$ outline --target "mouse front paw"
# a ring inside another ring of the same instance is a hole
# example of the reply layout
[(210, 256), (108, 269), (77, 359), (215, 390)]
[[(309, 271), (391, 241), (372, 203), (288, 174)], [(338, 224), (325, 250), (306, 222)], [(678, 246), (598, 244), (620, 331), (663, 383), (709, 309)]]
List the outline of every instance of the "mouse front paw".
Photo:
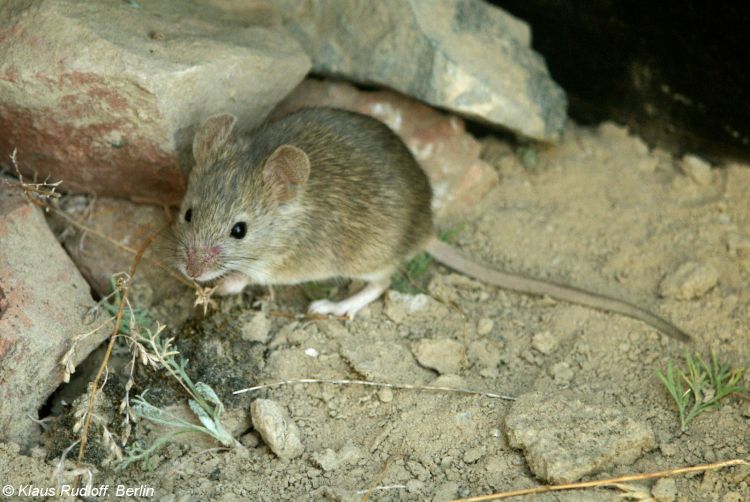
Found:
[(239, 273), (233, 273), (221, 279), (217, 284), (215, 294), (222, 296), (232, 295), (241, 293), (248, 284), (249, 282), (248, 278), (246, 275)]

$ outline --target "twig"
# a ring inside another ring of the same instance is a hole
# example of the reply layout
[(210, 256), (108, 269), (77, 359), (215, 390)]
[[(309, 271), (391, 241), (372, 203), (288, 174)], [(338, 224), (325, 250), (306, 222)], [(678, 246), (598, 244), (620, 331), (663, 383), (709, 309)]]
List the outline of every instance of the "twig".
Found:
[(628, 475), (592, 481), (565, 484), (541, 486), (481, 496), (453, 500), (449, 502), (482, 502), (526, 495), (558, 491), (575, 490), (596, 487), (607, 487), (619, 483), (675, 476), (683, 474), (713, 470), (739, 465), (750, 465), (750, 463), (742, 459), (735, 459), (721, 462), (666, 470), (647, 473)]
[[(164, 225), (158, 230), (147, 238), (137, 252), (131, 265), (129, 275), (130, 279), (123, 284), (117, 313), (115, 319), (113, 331), (104, 357), (97, 373), (92, 383), (91, 392), (89, 397), (87, 415), (81, 433), (81, 440), (78, 455), (78, 461), (82, 462), (88, 437), (88, 433), (92, 418), (94, 405), (98, 384), (107, 367), (117, 337), (119, 332), (130, 283), (137, 270), (139, 264), (144, 253), (157, 237), (168, 225)], [(74, 485), (78, 486), (78, 480), (77, 478)]]
[(513, 397), (485, 391), (477, 391), (469, 389), (438, 386), (415, 385), (409, 384), (397, 384), (367, 381), (361, 380), (335, 379), (291, 379), (247, 388), (234, 391), (233, 394), (238, 394), (287, 385), (294, 384), (303, 384), (318, 383), (338, 385), (359, 385), (386, 388), (449, 392), (474, 395), (511, 401), (517, 399)]

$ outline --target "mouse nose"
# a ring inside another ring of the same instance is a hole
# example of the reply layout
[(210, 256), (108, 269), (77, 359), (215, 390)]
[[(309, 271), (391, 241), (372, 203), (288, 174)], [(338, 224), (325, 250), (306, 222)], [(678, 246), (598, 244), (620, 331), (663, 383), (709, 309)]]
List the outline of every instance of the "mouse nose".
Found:
[(209, 265), (217, 258), (220, 253), (220, 248), (217, 246), (205, 247), (207, 246), (190, 246), (186, 249), (185, 256), (185, 268), (188, 276), (194, 279), (204, 274)]

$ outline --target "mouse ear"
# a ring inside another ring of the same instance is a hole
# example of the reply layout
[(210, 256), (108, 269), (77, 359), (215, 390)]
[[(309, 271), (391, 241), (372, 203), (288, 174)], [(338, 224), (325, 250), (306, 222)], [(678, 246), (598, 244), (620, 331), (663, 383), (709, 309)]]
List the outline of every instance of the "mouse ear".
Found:
[(273, 152), (264, 163), (263, 172), (264, 179), (269, 183), (274, 194), (280, 202), (288, 202), (294, 198), (299, 188), (306, 183), (310, 172), (310, 160), (304, 151), (292, 145), (281, 145)]
[(207, 119), (201, 126), (196, 133), (193, 142), (193, 154), (197, 166), (207, 165), (213, 160), (218, 159), (218, 154), (231, 137), (237, 119), (234, 115), (226, 114), (215, 115)]

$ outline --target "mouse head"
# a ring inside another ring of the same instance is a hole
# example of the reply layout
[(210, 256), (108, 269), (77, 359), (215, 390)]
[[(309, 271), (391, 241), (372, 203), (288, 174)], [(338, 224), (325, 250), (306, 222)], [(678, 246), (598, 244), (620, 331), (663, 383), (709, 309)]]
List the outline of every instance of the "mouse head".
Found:
[(196, 133), (193, 144), (193, 153), (196, 163), (189, 176), (188, 186), (175, 227), (176, 254), (178, 268), (187, 276), (199, 282), (213, 280), (233, 271), (243, 272), (259, 283), (270, 282), (267, 271), (269, 259), (282, 253), (285, 249), (283, 235), (288, 236), (296, 215), (301, 207), (300, 200), (310, 172), (310, 159), (300, 148), (286, 144), (269, 149), (240, 140), (235, 136), (236, 117), (227, 114), (210, 117)]

